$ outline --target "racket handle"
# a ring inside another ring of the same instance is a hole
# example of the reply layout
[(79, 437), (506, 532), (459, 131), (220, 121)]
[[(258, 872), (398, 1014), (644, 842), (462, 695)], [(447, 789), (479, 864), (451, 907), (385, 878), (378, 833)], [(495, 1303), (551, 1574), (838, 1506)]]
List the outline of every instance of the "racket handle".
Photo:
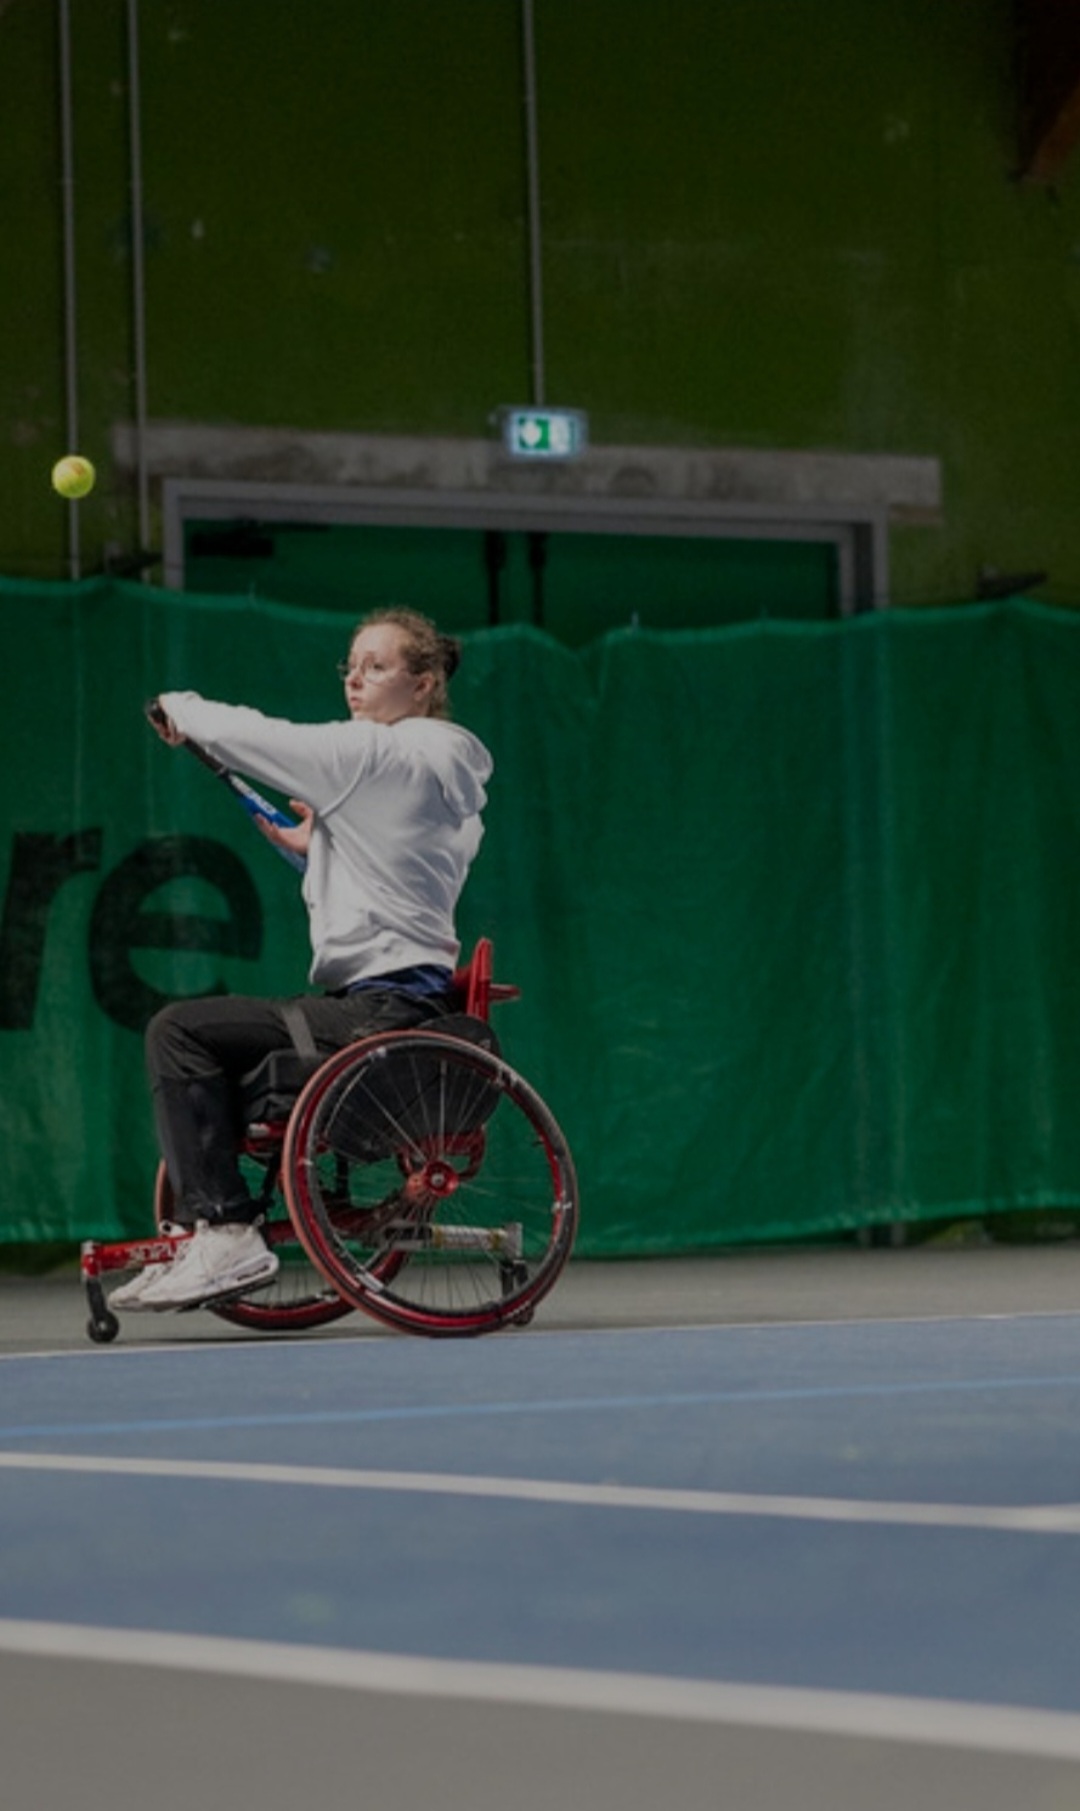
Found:
[(240, 797), (245, 810), (254, 818), (260, 818), (278, 827), (287, 829), (296, 827), (297, 821), (255, 793), (241, 793)]
[[(296, 828), (297, 820), (280, 810), (247, 784), (234, 778), (230, 783), (244, 809), (254, 821), (261, 819), (279, 828), (287, 829)], [(278, 853), (302, 874), (306, 869), (306, 859), (295, 852), (278, 846)]]

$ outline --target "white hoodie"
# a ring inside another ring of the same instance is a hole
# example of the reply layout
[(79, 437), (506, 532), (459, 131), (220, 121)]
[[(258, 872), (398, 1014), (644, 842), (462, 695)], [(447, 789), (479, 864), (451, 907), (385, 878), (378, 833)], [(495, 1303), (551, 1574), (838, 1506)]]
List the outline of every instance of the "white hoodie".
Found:
[(425, 962), (454, 967), (460, 948), (454, 929), (454, 908), (483, 833), (480, 818), (493, 761), (483, 744), (466, 729), (438, 719), (411, 716), (389, 725), (363, 720), (304, 725), (267, 717), (255, 709), (212, 702), (192, 692), (163, 693), (160, 703), (178, 730), (239, 771), (311, 806), (315, 813), (303, 887), (313, 950), (310, 981), (328, 990)]

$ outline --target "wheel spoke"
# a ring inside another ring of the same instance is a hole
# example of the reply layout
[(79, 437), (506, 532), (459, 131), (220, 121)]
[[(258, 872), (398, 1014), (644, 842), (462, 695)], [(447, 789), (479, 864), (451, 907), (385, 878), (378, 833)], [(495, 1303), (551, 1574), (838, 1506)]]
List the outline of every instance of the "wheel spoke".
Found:
[[(393, 1324), (427, 1332), (479, 1332), (526, 1316), (554, 1282), (570, 1254), (577, 1221), (576, 1184), (566, 1142), (540, 1097), (489, 1051), (450, 1036), (421, 1031), (395, 1033), (352, 1050), (310, 1082), (290, 1127), (285, 1159), (286, 1190), (306, 1247), (348, 1301)], [(347, 1156), (348, 1210), (331, 1181)]]

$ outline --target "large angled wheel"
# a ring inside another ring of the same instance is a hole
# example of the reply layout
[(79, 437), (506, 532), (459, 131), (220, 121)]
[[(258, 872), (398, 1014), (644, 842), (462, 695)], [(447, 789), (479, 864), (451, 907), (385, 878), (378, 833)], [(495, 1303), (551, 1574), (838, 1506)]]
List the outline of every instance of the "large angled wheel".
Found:
[(307, 1084), (290, 1117), (282, 1161), (283, 1186), (294, 1226), (313, 1263), (347, 1302), (396, 1327), (432, 1335), (477, 1334), (528, 1321), (570, 1257), (578, 1220), (578, 1192), (572, 1161), (560, 1128), (534, 1089), (489, 1050), (432, 1030), (415, 1030), (362, 1040), (329, 1060)]
[[(345, 1301), (312, 1264), (297, 1239), (280, 1186), (280, 1137), (257, 1158), (246, 1151), (241, 1157), (241, 1167), (253, 1198), (260, 1201), (264, 1216), (260, 1231), (280, 1260), (280, 1270), (271, 1285), (240, 1297), (206, 1305), (218, 1316), (231, 1324), (266, 1332), (302, 1331), (331, 1323), (354, 1311), (351, 1303)], [(174, 1195), (163, 1162), (158, 1169), (155, 1187), (155, 1215), (158, 1225), (170, 1221)]]

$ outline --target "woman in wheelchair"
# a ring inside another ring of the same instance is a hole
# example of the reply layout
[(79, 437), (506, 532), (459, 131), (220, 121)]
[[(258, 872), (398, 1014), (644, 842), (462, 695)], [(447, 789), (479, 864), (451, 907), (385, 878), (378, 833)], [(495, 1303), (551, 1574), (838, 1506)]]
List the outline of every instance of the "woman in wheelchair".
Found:
[(452, 979), (459, 948), (454, 923), (456, 902), (480, 843), (491, 755), (474, 735), (448, 720), (448, 682), (458, 663), (460, 647), (415, 611), (380, 611), (361, 621), (341, 669), (348, 720), (303, 725), (181, 691), (162, 694), (158, 733), (173, 747), (190, 737), (231, 768), (290, 795), (299, 820), (292, 830), (260, 824), (268, 838), (306, 860), (302, 892), (310, 916), (312, 992), (293, 1001), (218, 995), (172, 1003), (150, 1021), (146, 1045), (156, 1131), (170, 1186), (170, 1220), (178, 1229), (195, 1228), (170, 1261), (151, 1262), (108, 1298), (120, 1309), (182, 1309), (271, 1284), (280, 1262), (258, 1231), (259, 1205), (248, 1192), (238, 1158), (240, 1080), (272, 1052), (313, 1046), (320, 1060), (370, 1033), (408, 1029), (456, 1010)]

